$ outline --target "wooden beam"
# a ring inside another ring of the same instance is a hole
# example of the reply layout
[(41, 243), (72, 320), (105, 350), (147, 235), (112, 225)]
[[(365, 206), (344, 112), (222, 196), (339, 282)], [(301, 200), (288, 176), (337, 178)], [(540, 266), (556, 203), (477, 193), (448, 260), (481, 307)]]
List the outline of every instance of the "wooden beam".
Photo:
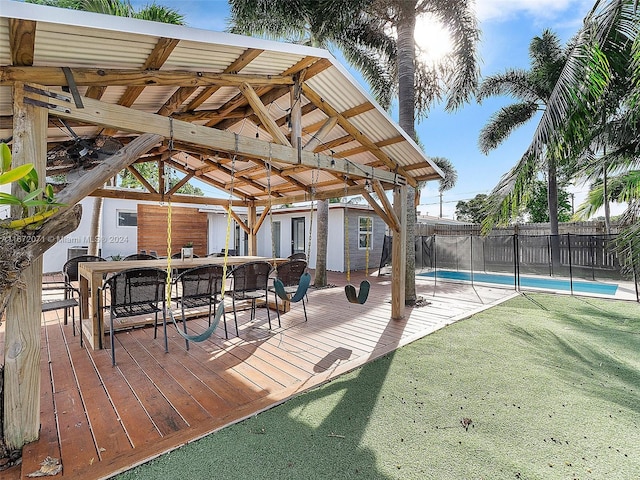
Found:
[(251, 230), (244, 221), (233, 209), (229, 209), (229, 213), (230, 212), (232, 217), (236, 222), (247, 234), (251, 234)]
[[(225, 73), (238, 73), (245, 67), (261, 54), (265, 50), (259, 49), (247, 49), (222, 72)], [(193, 99), (187, 107), (186, 110), (194, 110), (200, 106), (218, 90), (221, 86), (213, 86), (211, 87), (207, 87), (200, 92), (195, 99)]]
[[(138, 201), (142, 201), (159, 202), (167, 200), (167, 195), (163, 196), (158, 193), (154, 194), (131, 189), (99, 188), (88, 194), (93, 197), (111, 198)], [(197, 205), (216, 206), (222, 206), (226, 207), (229, 203), (229, 199), (224, 199), (186, 195), (174, 194), (170, 196), (172, 202)], [(232, 200), (232, 206), (245, 207), (247, 202), (240, 200)]]
[(362, 194), (365, 199), (374, 210), (378, 216), (382, 219), (389, 228), (392, 228), (393, 225), (387, 214), (384, 210), (371, 195), (366, 189)]
[[(160, 71), (156, 70), (132, 70), (110, 69), (80, 68), (70, 68), (77, 86), (129, 86), (133, 87), (166, 86), (202, 87), (215, 85), (220, 86), (232, 86), (239, 87), (244, 84), (248, 84), (256, 86), (277, 86), (290, 85), (294, 82), (291, 76), (269, 75), (253, 75), (198, 72), (183, 70)], [(48, 86), (68, 86), (66, 78), (61, 67), (28, 67), (4, 66), (0, 69), (0, 85), (5, 85), (14, 82), (32, 82)]]
[(248, 235), (248, 255), (253, 256), (257, 255), (257, 230), (255, 229), (257, 212), (255, 204), (248, 205), (247, 220), (247, 225), (249, 230)]
[(138, 171), (133, 165), (128, 165), (127, 169), (149, 192), (154, 193), (158, 193), (155, 189)]
[(316, 192), (312, 197), (310, 194), (306, 194), (291, 196), (261, 201), (255, 201), (256, 206), (279, 205), (294, 203), (307, 202), (313, 200), (323, 200), (331, 198), (338, 198), (344, 196), (361, 195), (365, 190), (364, 184), (363, 186), (358, 184), (353, 186), (347, 187), (346, 192), (344, 188), (321, 192)]
[(8, 18), (9, 28), (9, 40), (11, 59), (13, 66), (29, 66), (33, 64), (34, 56), (36, 29), (36, 21), (22, 20)]
[(191, 179), (194, 178), (194, 177), (193, 173), (188, 173), (176, 184), (166, 193), (170, 196), (173, 195), (183, 186)]
[[(392, 249), (392, 271), (391, 275), (392, 283), (392, 297), (391, 302), (392, 306), (391, 319), (396, 320), (404, 319), (405, 313), (405, 299), (406, 245), (406, 223), (402, 223), (400, 232), (393, 232)], [(407, 214), (407, 186), (394, 187), (394, 207), (397, 218), (406, 218)]]
[(335, 127), (338, 121), (337, 117), (329, 117), (318, 131), (312, 137), (306, 144), (303, 149), (309, 151), (314, 151), (315, 147), (322, 143), (322, 141), (327, 134)]
[(271, 205), (266, 205), (263, 209), (263, 210), (260, 216), (255, 224), (253, 228), (253, 232), (256, 236), (262, 224), (271, 210)]
[[(302, 151), (299, 160), (297, 151), (288, 146), (276, 144), (215, 129), (174, 120), (173, 125), (173, 136), (174, 140), (202, 146), (242, 156), (290, 164), (301, 164), (309, 167), (341, 173), (347, 173), (351, 176), (363, 178), (376, 178), (386, 183), (403, 184), (406, 180), (403, 176), (384, 170), (366, 168), (366, 173), (354, 167), (354, 163), (343, 159), (337, 159), (321, 154)], [(168, 138), (172, 135), (169, 120), (165, 117), (83, 97), (85, 109), (78, 109), (71, 103), (52, 98), (42, 97), (34, 93), (28, 95), (37, 100), (61, 107), (60, 109), (50, 110), (50, 114), (61, 117), (138, 133), (153, 133)]]
[(247, 83), (243, 83), (238, 87), (247, 100), (249, 104), (259, 118), (261, 123), (277, 144), (291, 146), (291, 144), (272, 118), (264, 105), (252, 87)]
[[(31, 260), (32, 264), (24, 269), (18, 283), (25, 286), (21, 288), (13, 287), (5, 311), (4, 370), (4, 426), (4, 438), (6, 447), (10, 450), (18, 449), (27, 443), (38, 440), (40, 425), (41, 374), (40, 363), (42, 284), (42, 255)], [(33, 163), (39, 178), (45, 179), (47, 112), (23, 102), (23, 85), (15, 84), (13, 94), (13, 167)], [(27, 195), (15, 182), (12, 186), (12, 194), (23, 197)]]
[(363, 134), (336, 110), (331, 106), (319, 95), (314, 91), (307, 84), (303, 84), (302, 88), (304, 94), (308, 99), (322, 110), (328, 117), (337, 116), (339, 124), (342, 128), (371, 152), (375, 156), (380, 160), (391, 170), (397, 170), (399, 174), (405, 177), (408, 184), (414, 187), (418, 184), (404, 169), (391, 160), (385, 153)]
[(147, 133), (142, 135), (122, 148), (115, 154), (103, 161), (100, 168), (94, 168), (74, 182), (67, 185), (57, 196), (57, 200), (62, 203), (67, 205), (60, 210), (65, 210), (76, 204), (79, 201), (104, 185), (110, 178), (115, 176), (123, 169), (132, 163), (143, 153), (144, 153), (161, 141), (162, 137), (156, 134)]
[(385, 211), (391, 222), (390, 226), (394, 231), (399, 233), (401, 228), (401, 223), (396, 215), (394, 210), (386, 195), (386, 193), (381, 183), (377, 180), (373, 180), (372, 183), (375, 192), (383, 206)]

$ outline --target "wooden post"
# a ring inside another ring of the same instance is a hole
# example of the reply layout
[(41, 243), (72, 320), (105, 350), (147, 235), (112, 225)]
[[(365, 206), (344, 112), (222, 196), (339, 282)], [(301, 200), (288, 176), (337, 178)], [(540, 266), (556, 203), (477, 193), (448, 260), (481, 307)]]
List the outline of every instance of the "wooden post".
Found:
[[(392, 312), (391, 316), (395, 321), (403, 318), (405, 314), (405, 285), (406, 263), (406, 222), (400, 222), (400, 233), (393, 231), (392, 252)], [(405, 220), (407, 212), (407, 186), (394, 187), (394, 209), (397, 217)]]
[[(42, 255), (32, 260), (32, 264), (23, 271), (21, 282), (23, 287), (14, 289), (6, 309), (5, 361), (4, 382), (4, 436), (6, 445), (10, 450), (20, 448), (25, 444), (38, 439), (40, 424), (40, 369), (42, 270)], [(24, 92), (23, 84), (15, 84), (13, 94), (13, 144), (12, 153), (13, 167), (32, 162), (39, 176), (41, 186), (45, 183), (46, 155), (46, 131), (48, 119), (47, 110), (25, 104), (23, 100)], [(14, 184), (12, 193), (25, 195), (18, 186)]]
[(257, 216), (255, 203), (248, 206), (248, 210), (247, 225), (249, 230), (248, 237), (248, 256), (257, 256), (257, 236), (254, 228), (257, 222)]

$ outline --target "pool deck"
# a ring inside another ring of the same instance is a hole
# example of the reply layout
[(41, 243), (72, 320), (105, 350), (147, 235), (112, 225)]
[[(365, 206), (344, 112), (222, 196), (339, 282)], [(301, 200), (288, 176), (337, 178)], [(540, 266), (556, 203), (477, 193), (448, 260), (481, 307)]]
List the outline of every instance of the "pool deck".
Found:
[[(486, 286), (474, 286), (441, 282), (435, 288), (428, 282), (416, 281), (416, 290), (425, 300), (420, 307), (407, 308), (404, 320), (390, 320), (391, 277), (369, 277), (372, 290), (365, 305), (353, 305), (346, 301), (343, 287), (346, 283), (344, 275), (329, 272), (328, 281), (336, 288), (310, 289), (306, 323), (300, 304), (293, 305), (290, 311), (282, 316), (282, 327), (268, 328), (265, 309), (259, 309), (256, 320), (250, 321), (249, 312), (239, 314), (239, 336), (232, 330), (226, 340), (221, 326), (207, 341), (192, 345), (188, 352), (175, 329), (169, 331), (169, 353), (164, 352), (162, 333), (154, 340), (152, 328), (137, 328), (116, 334), (117, 366), (112, 368), (110, 351), (81, 347), (69, 324), (63, 325), (61, 309), (43, 314), (41, 337), (41, 439), (23, 447), (22, 465), (0, 472), (2, 479), (16, 480), (36, 471), (47, 456), (60, 459), (64, 470), (54, 478), (91, 480), (107, 478), (283, 402), (290, 398), (451, 324), (512, 297), (517, 292)], [(195, 330), (207, 328), (206, 319), (193, 318), (188, 325)], [(352, 283), (357, 286), (365, 276), (360, 272), (352, 272)], [(0, 354), (4, 356), (4, 326), (0, 326)]]

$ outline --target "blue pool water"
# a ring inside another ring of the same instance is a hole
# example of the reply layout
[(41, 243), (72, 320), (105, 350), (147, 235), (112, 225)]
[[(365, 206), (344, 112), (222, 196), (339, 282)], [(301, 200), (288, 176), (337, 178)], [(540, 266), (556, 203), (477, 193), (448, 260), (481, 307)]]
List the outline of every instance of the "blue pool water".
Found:
[[(436, 272), (431, 272), (418, 274), (419, 276), (428, 277), (434, 277), (444, 279), (471, 281), (483, 283), (488, 283), (514, 286), (514, 275), (506, 275), (483, 273), (475, 273), (455, 271), (445, 270), (438, 270), (436, 276)], [(571, 284), (569, 280), (549, 278), (547, 277), (532, 277), (520, 276), (520, 287), (527, 287), (544, 289), (570, 291), (571, 289)], [(605, 295), (615, 295), (617, 288), (616, 284), (590, 282), (586, 281), (573, 281), (573, 291)]]

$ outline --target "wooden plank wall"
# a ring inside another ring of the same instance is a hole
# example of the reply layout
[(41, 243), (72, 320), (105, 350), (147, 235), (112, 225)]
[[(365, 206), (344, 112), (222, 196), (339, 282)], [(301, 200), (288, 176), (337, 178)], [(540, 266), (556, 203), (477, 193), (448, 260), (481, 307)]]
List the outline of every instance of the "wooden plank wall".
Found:
[[(193, 242), (194, 254), (200, 256), (206, 256), (208, 252), (208, 217), (206, 213), (199, 212), (197, 208), (180, 207), (172, 206), (172, 239), (171, 246), (173, 254), (178, 253), (182, 247), (189, 242)], [(167, 250), (167, 218), (168, 210), (167, 206), (138, 204), (137, 214), (138, 218), (138, 226), (137, 241), (139, 250), (156, 251), (161, 256), (166, 256)]]

